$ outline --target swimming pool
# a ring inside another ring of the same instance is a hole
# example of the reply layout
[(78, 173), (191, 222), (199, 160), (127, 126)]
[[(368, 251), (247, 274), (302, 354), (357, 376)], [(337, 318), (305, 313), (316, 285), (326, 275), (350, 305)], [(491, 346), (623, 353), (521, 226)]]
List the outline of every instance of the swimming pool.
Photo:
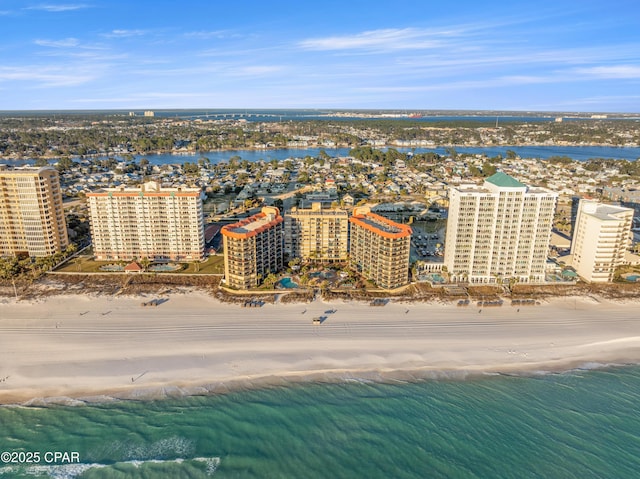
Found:
[(445, 280), (440, 274), (436, 273), (429, 273), (427, 274), (419, 276), (421, 280), (425, 280), (432, 283), (436, 283), (438, 284), (445, 283)]
[(164, 264), (156, 264), (149, 266), (148, 270), (150, 271), (159, 272), (168, 272), (177, 271), (181, 269), (181, 265), (180, 264), (172, 263), (168, 263)]
[(99, 270), (109, 272), (120, 272), (124, 271), (124, 266), (116, 264), (108, 264), (99, 267)]
[(289, 289), (298, 288), (298, 284), (292, 281), (290, 277), (285, 277), (278, 282), (278, 285), (283, 288)]

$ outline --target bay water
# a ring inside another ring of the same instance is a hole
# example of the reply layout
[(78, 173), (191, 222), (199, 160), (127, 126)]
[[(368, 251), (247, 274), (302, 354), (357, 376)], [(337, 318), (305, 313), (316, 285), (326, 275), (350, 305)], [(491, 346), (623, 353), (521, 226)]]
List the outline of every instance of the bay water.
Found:
[[(446, 378), (407, 383), (382, 384), (353, 381), (336, 384), (314, 383), (231, 392), (227, 394), (152, 401), (122, 401), (88, 405), (35, 407), (0, 406), (0, 452), (40, 452), (38, 464), (0, 463), (0, 478), (239, 478), (640, 478), (640, 366), (625, 366), (529, 376), (479, 376), (464, 379)], [(46, 452), (78, 453), (79, 461), (46, 463)]]
[[(220, 162), (228, 162), (233, 156), (252, 162), (259, 161), (284, 160), (292, 158), (318, 157), (322, 149), (331, 157), (344, 157), (349, 156), (350, 148), (283, 148), (281, 149), (257, 149), (221, 150), (184, 154), (160, 154), (136, 155), (135, 159), (147, 158), (152, 165), (175, 164), (181, 164), (188, 162), (197, 163), (200, 158), (208, 158), (213, 165)], [(565, 156), (578, 161), (585, 161), (596, 158), (635, 160), (640, 158), (640, 147), (578, 146), (528, 146), (498, 147), (465, 147), (461, 146), (454, 149), (460, 154), (479, 154), (494, 157), (500, 155), (505, 158), (509, 150), (513, 151), (521, 158), (547, 159), (556, 156)], [(394, 148), (403, 153), (413, 152), (420, 153), (433, 152), (446, 157), (451, 149), (443, 147), (421, 148), (400, 148)]]

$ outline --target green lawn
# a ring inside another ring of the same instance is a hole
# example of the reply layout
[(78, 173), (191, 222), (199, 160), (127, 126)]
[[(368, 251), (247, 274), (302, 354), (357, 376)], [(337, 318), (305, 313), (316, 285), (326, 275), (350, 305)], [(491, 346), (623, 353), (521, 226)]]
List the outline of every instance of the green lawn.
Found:
[[(80, 256), (72, 259), (56, 270), (57, 272), (80, 273), (88, 273), (105, 272), (100, 270), (100, 266), (118, 263), (117, 261), (96, 261), (88, 256)], [(224, 274), (224, 260), (222, 255), (215, 255), (209, 257), (205, 262), (196, 264), (192, 263), (184, 263), (185, 267), (180, 271), (175, 273), (186, 274)]]

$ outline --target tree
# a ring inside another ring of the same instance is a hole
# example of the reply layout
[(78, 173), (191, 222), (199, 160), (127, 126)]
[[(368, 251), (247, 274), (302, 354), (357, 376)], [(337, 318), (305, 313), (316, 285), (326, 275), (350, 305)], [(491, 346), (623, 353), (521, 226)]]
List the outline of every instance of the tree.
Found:
[(184, 174), (190, 176), (195, 176), (199, 174), (200, 170), (197, 164), (195, 163), (185, 162), (182, 169)]
[(263, 283), (266, 287), (273, 287), (277, 280), (277, 278), (275, 274), (270, 272), (264, 280)]
[(74, 162), (72, 161), (70, 157), (66, 156), (64, 157), (63, 157), (58, 160), (56, 168), (58, 169), (58, 171), (62, 173), (69, 170), (74, 166)]
[(487, 161), (485, 161), (482, 166), (482, 173), (484, 177), (486, 177), (491, 176), (497, 172), (497, 168), (494, 165)]
[(146, 256), (142, 258), (141, 257), (140, 264), (145, 272), (151, 263), (150, 259)]
[(445, 148), (445, 151), (448, 156), (455, 160), (457, 158), (458, 154), (455, 148), (453, 147), (447, 147), (449, 148)]
[(211, 162), (210, 164), (210, 159), (206, 157), (202, 157), (198, 159), (198, 164), (200, 167), (201, 168), (205, 169), (209, 169)]

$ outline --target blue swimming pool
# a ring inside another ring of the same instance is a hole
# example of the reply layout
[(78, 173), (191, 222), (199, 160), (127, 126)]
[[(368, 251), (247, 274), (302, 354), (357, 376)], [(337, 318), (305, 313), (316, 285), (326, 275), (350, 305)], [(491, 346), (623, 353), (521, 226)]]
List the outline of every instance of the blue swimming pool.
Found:
[(283, 288), (289, 289), (298, 288), (298, 284), (292, 281), (290, 277), (285, 277), (278, 282), (278, 285)]

